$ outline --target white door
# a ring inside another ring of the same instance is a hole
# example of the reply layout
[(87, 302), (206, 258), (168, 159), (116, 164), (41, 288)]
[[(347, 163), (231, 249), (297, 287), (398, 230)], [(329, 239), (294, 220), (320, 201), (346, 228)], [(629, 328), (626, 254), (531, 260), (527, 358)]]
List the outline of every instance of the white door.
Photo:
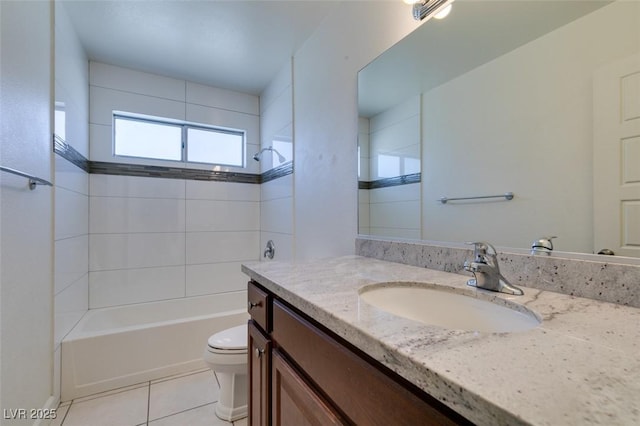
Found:
[(594, 76), (594, 253), (606, 248), (613, 251), (616, 255), (640, 257), (640, 53), (601, 68)]

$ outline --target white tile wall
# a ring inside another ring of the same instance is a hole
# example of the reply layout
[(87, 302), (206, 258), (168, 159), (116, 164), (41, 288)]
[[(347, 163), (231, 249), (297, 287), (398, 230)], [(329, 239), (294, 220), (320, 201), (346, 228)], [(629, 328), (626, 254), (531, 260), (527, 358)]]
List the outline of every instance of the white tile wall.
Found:
[[(378, 159), (380, 155), (398, 156), (401, 160), (410, 159), (419, 162), (421, 157), (420, 118), (420, 96), (415, 96), (396, 106), (375, 116), (370, 119), (369, 148), (369, 154), (370, 160), (369, 169), (371, 181), (385, 176), (379, 173), (378, 166)], [(404, 167), (399, 170), (399, 174), (408, 174), (416, 171)]]
[(91, 234), (100, 233), (124, 233), (147, 232), (184, 232), (185, 224), (185, 200), (175, 199), (134, 198), (114, 197), (103, 197), (91, 194), (90, 203), (90, 230)]
[[(380, 179), (377, 160), (380, 155), (394, 155), (399, 157), (420, 160), (420, 96), (409, 99), (403, 103), (368, 120), (363, 118), (359, 119), (359, 137), (362, 142), (360, 156), (361, 162), (361, 180), (375, 180)], [(421, 207), (420, 182), (415, 184), (403, 185), (367, 190), (359, 190), (359, 202), (358, 207), (359, 233), (404, 238), (421, 238)], [(400, 174), (408, 174), (416, 171), (406, 168), (398, 170)], [(370, 179), (362, 178), (365, 173)]]
[[(234, 183), (190, 181), (168, 179), (97, 175), (91, 176), (90, 264), (91, 307), (108, 306), (115, 304), (132, 303), (229, 291), (244, 288), (246, 280), (240, 269), (240, 262), (257, 260), (259, 239), (260, 209), (258, 185)], [(158, 277), (157, 271), (167, 270), (169, 274)]]
[(192, 200), (204, 199), (209, 200), (251, 201), (259, 201), (260, 197), (260, 186), (254, 184), (210, 182), (190, 180), (186, 182), (186, 198)]
[(55, 302), (55, 315), (54, 340), (57, 348), (61, 341), (86, 312), (88, 309), (88, 275), (86, 272), (82, 277), (65, 288), (55, 295), (54, 304)]
[[(55, 195), (56, 199), (55, 208), (55, 238), (58, 240), (85, 235), (87, 234), (88, 226), (88, 196), (86, 191), (83, 193), (77, 192), (58, 186), (57, 186)], [(86, 176), (82, 176), (78, 173), (85, 182), (89, 180)]]
[[(259, 255), (263, 261), (262, 253), (268, 241), (273, 239), (276, 249), (274, 260), (290, 260), (294, 259), (293, 236), (294, 229), (293, 216), (293, 174), (261, 184), (260, 231), (260, 251)], [(293, 133), (292, 76), (291, 63), (287, 63), (272, 82), (265, 90), (261, 97), (261, 148), (273, 145), (273, 140), (290, 140), (293, 144)], [(270, 153), (266, 152), (261, 162), (262, 171), (266, 171), (274, 167)], [(293, 160), (292, 153), (290, 158), (286, 153), (282, 152), (287, 161)]]
[(124, 68), (103, 63), (94, 62), (90, 62), (90, 79), (91, 85), (107, 88), (114, 88), (120, 91), (178, 101), (184, 101), (185, 97), (185, 81), (144, 72)]
[[(54, 208), (55, 212), (54, 245), (55, 256), (54, 277), (54, 302), (53, 390), (54, 397), (59, 398), (60, 392), (60, 341), (75, 325), (88, 309), (88, 258), (89, 244), (88, 240), (89, 206), (89, 177), (87, 173), (62, 157), (55, 155), (55, 193)], [(83, 156), (89, 157), (89, 115), (88, 98), (89, 90), (88, 77), (89, 71), (88, 60), (61, 3), (55, 2), (55, 101), (65, 104), (66, 121), (65, 126), (65, 141)]]
[(246, 289), (246, 284), (248, 280), (247, 276), (241, 272), (241, 266), (242, 262), (221, 262), (214, 263), (191, 265), (187, 265), (186, 270), (186, 296), (194, 296), (225, 292)]
[(114, 110), (144, 114), (165, 118), (180, 120), (185, 120), (185, 103), (169, 99), (157, 98), (150, 99), (149, 96), (113, 89), (90, 85), (90, 122), (94, 124), (111, 125), (112, 121), (112, 114)]
[(260, 204), (256, 201), (234, 201), (212, 200), (187, 200), (186, 204), (187, 232), (212, 231), (225, 231), (258, 230), (260, 214)]
[(185, 265), (180, 266), (146, 268), (138, 269), (128, 269), (105, 271), (90, 271), (89, 302), (90, 308), (96, 308), (176, 298), (185, 297)]
[(69, 285), (79, 279), (88, 272), (88, 253), (89, 247), (87, 234), (81, 236), (63, 239), (55, 241), (55, 294), (57, 294)]
[[(185, 167), (184, 163), (180, 162), (157, 161), (123, 157), (113, 158), (111, 126), (113, 110), (122, 111), (246, 130), (246, 168), (236, 168), (216, 166), (215, 170), (231, 170), (251, 173), (258, 172), (259, 166), (251, 158), (260, 145), (259, 134), (259, 98), (255, 96), (193, 83), (185, 81), (95, 62), (90, 62), (90, 107), (91, 161), (113, 161), (132, 164), (143, 164), (177, 167)], [(195, 168), (212, 169), (209, 165), (190, 164), (189, 167)]]
[[(246, 278), (240, 271), (240, 262), (258, 260), (260, 216), (260, 185), (154, 178), (98, 175), (90, 177), (90, 254), (90, 308), (224, 292), (246, 287)], [(247, 130), (247, 168), (232, 169), (246, 173), (258, 173), (259, 165), (250, 158), (259, 148), (259, 97), (93, 62), (90, 66), (91, 104), (91, 160), (179, 167), (185, 167), (182, 163), (164, 162), (112, 156), (111, 137), (112, 110), (121, 110)], [(193, 168), (212, 168), (206, 165), (188, 165)], [(232, 170), (216, 166), (215, 170)]]
[(91, 248), (89, 266), (91, 271), (101, 271), (123, 269), (142, 268), (184, 265), (185, 261), (185, 233), (137, 233), (115, 234), (91, 234), (89, 242)]
[(359, 159), (359, 180), (364, 181), (370, 181), (370, 132), (369, 128), (370, 124), (370, 120), (363, 117), (359, 117), (358, 124), (358, 137)]
[(143, 177), (138, 177), (134, 178), (126, 176), (110, 175), (99, 175), (93, 174), (90, 180), (90, 190), (92, 196), (113, 197), (156, 198), (182, 199), (185, 195), (185, 181), (177, 179), (170, 179)]
[(257, 260), (258, 255), (259, 231), (241, 231), (237, 232), (188, 232), (186, 238), (186, 258), (187, 264), (198, 264), (237, 261)]

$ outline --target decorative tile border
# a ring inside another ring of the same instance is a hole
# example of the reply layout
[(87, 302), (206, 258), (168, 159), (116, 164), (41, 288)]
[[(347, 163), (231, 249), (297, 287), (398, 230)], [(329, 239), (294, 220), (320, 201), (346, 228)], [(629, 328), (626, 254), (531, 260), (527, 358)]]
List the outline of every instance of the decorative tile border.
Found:
[(358, 181), (358, 188), (367, 190), (381, 188), (417, 183), (421, 182), (421, 173), (415, 173), (411, 174), (388, 178), (371, 181)]
[(283, 164), (265, 172), (260, 175), (260, 183), (265, 183), (293, 173), (294, 167), (292, 160)]
[(268, 182), (293, 173), (294, 169), (292, 160), (261, 174), (234, 172), (226, 172), (198, 169), (131, 164), (91, 161), (87, 159), (59, 136), (54, 135), (53, 146), (53, 152), (90, 174), (99, 174), (177, 179), (228, 182), (258, 184)]
[(67, 160), (81, 169), (88, 173), (90, 172), (90, 163), (88, 159), (87, 159), (70, 145), (67, 143), (60, 137), (54, 133), (53, 142), (53, 152), (59, 155), (63, 158)]
[(90, 161), (90, 174), (99, 174), (143, 177), (152, 177), (172, 179), (199, 180), (204, 181), (217, 181), (260, 184), (260, 175), (255, 174), (232, 172), (226, 172), (196, 169), (191, 169), (172, 167), (154, 166)]
[[(551, 256), (534, 256), (525, 254), (499, 251), (498, 255), (501, 272), (512, 284), (640, 308), (640, 265), (615, 263), (611, 257), (603, 256), (608, 261), (601, 261), (599, 255), (590, 255), (593, 259), (580, 259), (565, 257), (555, 253)], [(439, 244), (431, 242), (413, 242), (393, 241), (359, 236), (356, 240), (356, 254), (392, 262), (468, 275), (463, 269), (464, 260), (472, 258), (472, 250), (462, 246)]]

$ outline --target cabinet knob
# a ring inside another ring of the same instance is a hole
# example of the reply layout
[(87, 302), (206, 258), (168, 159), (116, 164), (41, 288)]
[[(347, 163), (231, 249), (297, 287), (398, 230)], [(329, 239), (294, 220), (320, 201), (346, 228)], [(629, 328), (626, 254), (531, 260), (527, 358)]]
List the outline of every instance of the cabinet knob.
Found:
[(261, 358), (264, 353), (264, 349), (256, 348), (255, 351), (257, 358)]
[(248, 304), (248, 309), (250, 310), (255, 307), (261, 306), (261, 302), (253, 302), (249, 301)]

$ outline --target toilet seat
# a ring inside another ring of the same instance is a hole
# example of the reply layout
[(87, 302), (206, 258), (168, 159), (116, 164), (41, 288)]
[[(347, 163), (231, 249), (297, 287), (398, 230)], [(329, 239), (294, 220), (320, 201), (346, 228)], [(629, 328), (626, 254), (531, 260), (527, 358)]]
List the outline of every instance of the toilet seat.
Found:
[(215, 353), (242, 354), (247, 352), (248, 339), (247, 332), (247, 326), (243, 324), (239, 326), (233, 327), (214, 334), (208, 338), (208, 351)]

